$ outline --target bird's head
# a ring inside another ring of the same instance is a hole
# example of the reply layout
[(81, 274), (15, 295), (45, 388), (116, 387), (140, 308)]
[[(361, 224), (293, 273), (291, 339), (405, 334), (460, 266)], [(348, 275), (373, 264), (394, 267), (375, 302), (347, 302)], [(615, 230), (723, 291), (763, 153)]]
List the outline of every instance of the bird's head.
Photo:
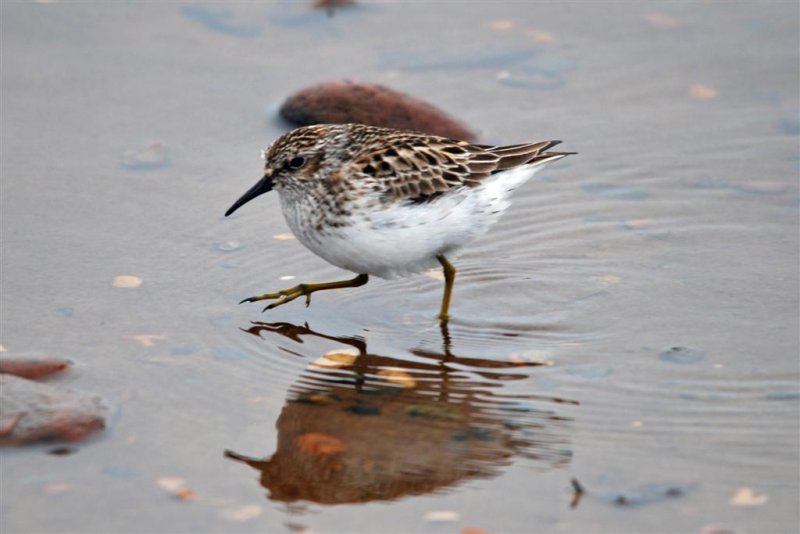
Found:
[(340, 125), (313, 125), (296, 129), (283, 135), (271, 144), (263, 153), (265, 161), (264, 176), (246, 192), (226, 211), (225, 216), (230, 215), (243, 205), (257, 197), (272, 190), (294, 190), (308, 187), (313, 181), (321, 167), (326, 164), (331, 147), (341, 145)]

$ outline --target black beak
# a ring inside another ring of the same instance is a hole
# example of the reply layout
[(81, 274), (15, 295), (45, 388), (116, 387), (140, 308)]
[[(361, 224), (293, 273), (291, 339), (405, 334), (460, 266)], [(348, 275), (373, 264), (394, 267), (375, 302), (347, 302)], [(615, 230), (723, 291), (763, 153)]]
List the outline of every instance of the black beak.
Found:
[(264, 177), (245, 193), (226, 211), (225, 216), (227, 217), (237, 210), (241, 206), (259, 196), (272, 190), (274, 184), (272, 178), (272, 173), (264, 174)]

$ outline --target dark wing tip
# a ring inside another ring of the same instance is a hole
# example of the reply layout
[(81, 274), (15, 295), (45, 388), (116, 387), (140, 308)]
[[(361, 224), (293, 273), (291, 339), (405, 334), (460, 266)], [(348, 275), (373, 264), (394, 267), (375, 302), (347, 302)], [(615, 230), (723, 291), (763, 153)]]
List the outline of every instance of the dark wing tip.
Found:
[(526, 162), (526, 165), (535, 164), (539, 165), (547, 163), (556, 161), (568, 156), (577, 154), (577, 152), (541, 152)]

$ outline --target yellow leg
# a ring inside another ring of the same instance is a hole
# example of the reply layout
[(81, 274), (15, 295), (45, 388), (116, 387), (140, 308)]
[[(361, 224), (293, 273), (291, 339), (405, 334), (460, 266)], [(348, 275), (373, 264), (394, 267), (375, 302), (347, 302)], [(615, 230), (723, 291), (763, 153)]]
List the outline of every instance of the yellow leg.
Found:
[(448, 313), (450, 301), (456, 273), (455, 267), (442, 255), (438, 255), (437, 258), (442, 266), (445, 279), (445, 285), (443, 298), (439, 318), (442, 323), (446, 323), (449, 318)]
[(263, 309), (264, 312), (289, 302), (301, 296), (306, 296), (306, 307), (310, 304), (311, 293), (318, 291), (362, 286), (368, 282), (368, 274), (360, 274), (353, 279), (340, 281), (308, 284), (300, 284), (296, 286), (275, 292), (258, 295), (243, 300), (239, 303), (254, 302), (262, 300), (274, 299), (276, 300)]

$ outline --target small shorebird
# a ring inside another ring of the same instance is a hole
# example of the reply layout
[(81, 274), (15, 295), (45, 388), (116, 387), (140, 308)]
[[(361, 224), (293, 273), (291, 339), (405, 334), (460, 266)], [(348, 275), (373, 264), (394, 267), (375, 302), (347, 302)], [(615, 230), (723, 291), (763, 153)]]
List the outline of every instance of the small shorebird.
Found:
[(504, 146), (479, 145), (420, 133), (354, 124), (327, 124), (298, 128), (278, 138), (264, 153), (266, 162), (264, 176), (226, 211), (226, 217), (249, 201), (274, 189), (278, 191), (283, 214), (294, 235), (310, 250), (333, 265), (359, 274), (351, 280), (305, 284), (244, 299), (242, 303), (273, 299), (264, 312), (305, 295), (308, 306), (312, 292), (365, 285), (370, 275), (386, 278), (396, 278), (424, 271), (439, 263), (443, 268), (445, 284), (439, 319), (446, 322), (456, 270), (445, 257), (487, 230), (509, 205), (510, 193), (546, 165), (574, 153), (549, 151), (558, 141), (544, 141)]

